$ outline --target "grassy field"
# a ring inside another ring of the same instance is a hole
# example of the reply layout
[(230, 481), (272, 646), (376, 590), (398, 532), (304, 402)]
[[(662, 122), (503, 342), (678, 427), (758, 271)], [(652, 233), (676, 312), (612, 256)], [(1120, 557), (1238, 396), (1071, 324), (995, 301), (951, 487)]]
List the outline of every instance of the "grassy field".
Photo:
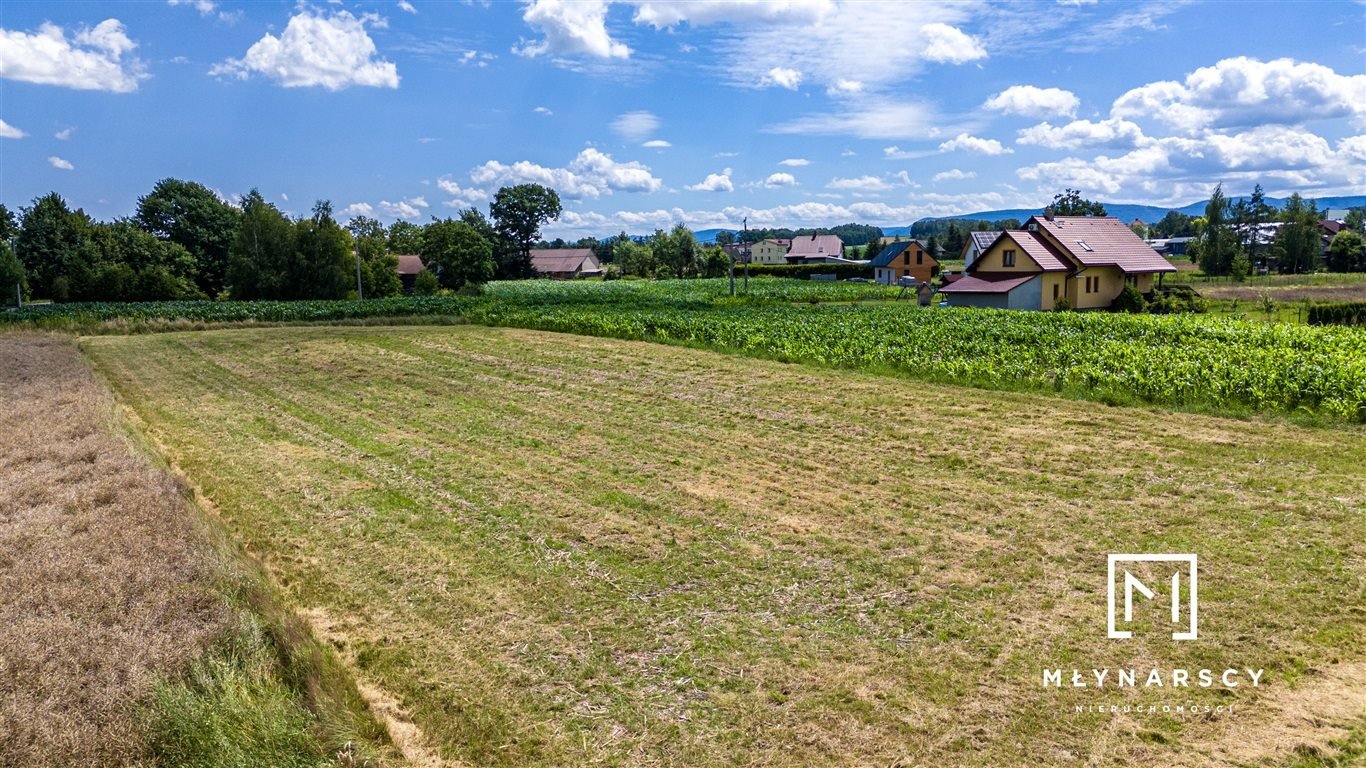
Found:
[[(152, 440), (196, 484), (234, 535), (262, 560), (287, 598), (357, 671), (363, 689), (388, 697), (417, 742), (453, 765), (1239, 765), (1321, 761), (1366, 739), (1366, 474), (1366, 433), (1359, 425), (1307, 430), (1278, 421), (1240, 421), (941, 385), (635, 342), (473, 326), (440, 328), (280, 328), (84, 339), (83, 347)], [(1105, 558), (1108, 552), (1197, 552), (1201, 560), (1201, 640), (1186, 645), (1148, 634), (1123, 642), (1105, 639)], [(1053, 690), (1041, 686), (1041, 668), (1263, 667), (1267, 677), (1258, 690)], [(1075, 704), (1233, 704), (1234, 712), (1196, 715), (1074, 713)]]
[(383, 756), (381, 735), (343, 669), (275, 603), (271, 586), (186, 500), (183, 484), (157, 468), (127, 440), (108, 391), (97, 381), (71, 339), (37, 334), (0, 334), (0, 548), (0, 766), (249, 766), (308, 767), (329, 764), (339, 752), (362, 758)]

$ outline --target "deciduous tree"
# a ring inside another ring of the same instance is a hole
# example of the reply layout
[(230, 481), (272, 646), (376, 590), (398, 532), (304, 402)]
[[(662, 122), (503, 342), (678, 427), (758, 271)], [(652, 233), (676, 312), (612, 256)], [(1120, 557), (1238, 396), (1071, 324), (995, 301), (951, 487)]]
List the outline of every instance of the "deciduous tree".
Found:
[(193, 256), (195, 267), (194, 281), (202, 292), (211, 297), (217, 296), (224, 288), (230, 251), (237, 228), (239, 213), (205, 186), (196, 182), (166, 178), (157, 182), (152, 191), (139, 199), (135, 219), (138, 226), (158, 237), (180, 245)]
[(499, 265), (499, 277), (512, 278), (529, 277), (532, 273), (530, 249), (539, 238), (541, 225), (559, 217), (562, 211), (560, 198), (554, 190), (537, 184), (525, 184), (499, 189), (489, 207), (494, 228), (499, 235), (507, 240), (512, 246), (507, 262)]
[(457, 290), (469, 284), (478, 285), (493, 279), (496, 269), (491, 246), (472, 226), (461, 221), (449, 219), (432, 221), (424, 229), (421, 255), (428, 270), (433, 271), (442, 287)]

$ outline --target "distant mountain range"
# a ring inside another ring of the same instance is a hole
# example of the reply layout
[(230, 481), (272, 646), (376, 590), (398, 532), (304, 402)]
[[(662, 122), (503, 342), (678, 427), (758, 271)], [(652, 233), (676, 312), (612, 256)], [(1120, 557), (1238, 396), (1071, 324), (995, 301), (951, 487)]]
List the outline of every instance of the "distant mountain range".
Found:
[[(1129, 204), (1104, 203), (1108, 214), (1127, 222), (1137, 219), (1150, 224), (1159, 221), (1171, 210), (1190, 216), (1202, 216), (1208, 201), (1204, 200), (1176, 208)], [(994, 221), (1014, 218), (1022, 221), (1033, 215), (1043, 214), (1042, 208), (1036, 209), (1007, 209), (966, 213), (943, 217), (925, 217), (920, 221), (930, 221), (944, 219), (960, 219)], [(1366, 195), (1313, 198), (1320, 210), (1348, 208), (1366, 206)], [(728, 231), (735, 235), (740, 231), (715, 228), (697, 231), (695, 235), (701, 243), (713, 243), (719, 232)], [(885, 237), (905, 236), (909, 234), (909, 226), (881, 227)], [(1267, 197), (1266, 203), (1273, 206), (1282, 207), (1286, 199)], [(1230, 198), (1235, 202), (1243, 197)]]

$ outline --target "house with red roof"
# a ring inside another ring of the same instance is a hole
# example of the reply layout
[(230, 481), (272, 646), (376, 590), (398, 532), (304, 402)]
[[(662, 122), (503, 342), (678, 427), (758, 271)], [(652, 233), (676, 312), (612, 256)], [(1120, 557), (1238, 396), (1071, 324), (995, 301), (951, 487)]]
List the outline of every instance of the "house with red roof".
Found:
[(827, 235), (812, 234), (793, 237), (785, 258), (790, 263), (804, 264), (809, 263), (829, 263), (833, 261), (845, 261), (843, 254), (844, 250), (843, 242), (839, 236), (831, 234)]
[(1127, 284), (1146, 294), (1153, 290), (1155, 276), (1177, 270), (1131, 230), (1124, 222), (1112, 217), (1033, 216), (1026, 223), (1024, 229), (1002, 231), (967, 269), (964, 276), (939, 290), (951, 305), (1030, 310), (1051, 310), (1064, 297), (1073, 309), (1107, 309)]

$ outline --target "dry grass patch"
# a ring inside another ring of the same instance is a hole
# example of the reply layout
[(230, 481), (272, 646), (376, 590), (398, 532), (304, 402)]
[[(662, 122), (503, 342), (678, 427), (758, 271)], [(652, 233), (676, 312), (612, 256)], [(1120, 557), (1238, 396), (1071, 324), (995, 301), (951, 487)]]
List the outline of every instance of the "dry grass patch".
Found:
[[(265, 563), (294, 606), (328, 618), (332, 642), (415, 723), (444, 760), (482, 765), (1007, 765), (1218, 764), (1211, 747), (1246, 714), (1274, 733), (1292, 726), (1259, 702), (1365, 653), (1366, 553), (1366, 433), (1360, 428), (1306, 429), (1275, 421), (1238, 421), (937, 385), (647, 344), (516, 330), (461, 327), (446, 329), (278, 329), (87, 340), (86, 349), (170, 458), (213, 500), (236, 536)], [(1126, 643), (1105, 640), (1105, 555), (1124, 551), (1200, 553), (1202, 641), (1187, 645), (1145, 636)], [(1042, 689), (1041, 667), (1222, 666), (1247, 662), (1268, 669), (1262, 690), (1182, 692), (1181, 702), (1237, 704), (1236, 715), (1204, 718), (1073, 714), (1076, 703), (1164, 703), (1165, 690), (1108, 695)]]
[[(273, 603), (269, 589), (199, 517), (174, 477), (156, 469), (124, 437), (110, 397), (68, 337), (0, 333), (0, 567), (0, 766), (238, 765), (315, 766), (328, 763), (345, 738), (369, 740), (379, 735), (347, 698), (346, 679)], [(379, 757), (377, 748), (363, 744), (351, 754)]]

